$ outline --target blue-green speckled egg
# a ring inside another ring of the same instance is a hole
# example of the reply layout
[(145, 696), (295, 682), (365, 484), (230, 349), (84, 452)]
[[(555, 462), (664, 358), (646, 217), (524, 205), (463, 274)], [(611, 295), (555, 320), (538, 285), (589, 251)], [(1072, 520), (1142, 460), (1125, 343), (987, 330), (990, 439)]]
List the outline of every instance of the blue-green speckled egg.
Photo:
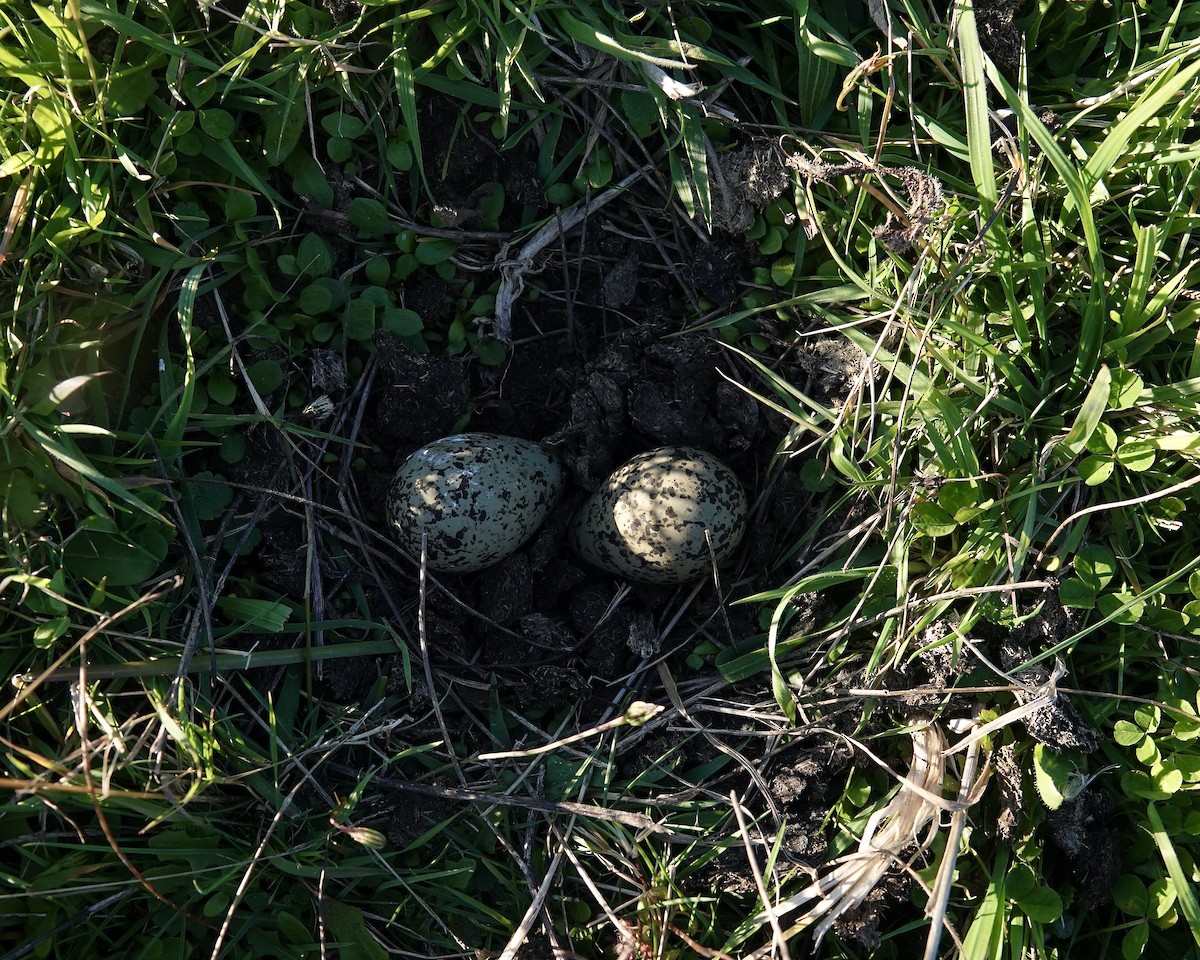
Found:
[(561, 466), (537, 443), (509, 436), (479, 432), (459, 434), (439, 439), (415, 451), (398, 469), (389, 491), (388, 514), (395, 538), (403, 551), (419, 559), (424, 534), (428, 569), (461, 574), (486, 568), (513, 553), (529, 540), (548, 515), (563, 491), (564, 475)]

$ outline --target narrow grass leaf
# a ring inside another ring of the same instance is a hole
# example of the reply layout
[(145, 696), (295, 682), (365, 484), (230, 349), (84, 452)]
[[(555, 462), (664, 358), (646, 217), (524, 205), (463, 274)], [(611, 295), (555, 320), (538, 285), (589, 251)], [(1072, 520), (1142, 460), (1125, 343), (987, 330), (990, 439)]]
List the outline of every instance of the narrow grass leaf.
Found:
[(1080, 453), (1095, 430), (1108, 406), (1111, 390), (1111, 374), (1107, 366), (1102, 366), (1081, 406), (1074, 423), (1062, 441), (1062, 446), (1075, 457)]
[[(1101, 260), (1101, 244), (1090, 203), (1090, 192), (1079, 170), (1059, 145), (1054, 135), (990, 60), (984, 60), (985, 71), (992, 84), (1000, 91), (1009, 107), (1018, 114), (1021, 125), (1033, 138), (1063, 181), (1072, 205), (1080, 220), (1090, 260), (1094, 267), (1101, 266), (1093, 275), (1093, 283), (1103, 283), (1104, 272)], [(1071, 208), (1064, 204), (1064, 214)]]
[(100, 473), (67, 436), (54, 436), (18, 412), (13, 417), (29, 437), (50, 456), (76, 474), (81, 481), (85, 481), (109, 494), (114, 500), (165, 525), (169, 525), (167, 519), (115, 480)]
[(695, 198), (689, 178), (676, 151), (671, 151), (669, 155), (669, 165), (674, 189), (676, 194), (690, 217), (694, 218), (696, 214), (696, 207)]
[(415, 167), (419, 171), (426, 190), (430, 189), (426, 175), (422, 149), (416, 100), (415, 76), (410, 58), (408, 54), (409, 36), (412, 31), (403, 27), (397, 22), (393, 37), (393, 76), (396, 93), (405, 127), (409, 135), (409, 142), (415, 162)]
[(807, 126), (815, 126), (822, 114), (829, 112), (831, 91), (836, 72), (836, 65), (828, 59), (817, 54), (810, 42), (816, 39), (801, 24), (797, 24), (795, 32), (796, 58), (796, 96), (801, 122)]
[(1005, 876), (1007, 865), (1007, 854), (1002, 851), (997, 855), (997, 861), (986, 892), (963, 939), (963, 944), (961, 953), (963, 960), (998, 960), (1002, 957), (1007, 923), (1005, 885)]
[(218, 608), (232, 620), (238, 621), (243, 628), (249, 628), (268, 633), (278, 633), (282, 631), (292, 612), (290, 607), (281, 601), (277, 601), (228, 595), (220, 597), (217, 602)]
[(1200, 52), (1194, 48), (1187, 54), (1181, 55), (1175, 66), (1190, 57), (1193, 62), (1178, 72), (1166, 71), (1143, 96), (1109, 131), (1107, 135), (1085, 164), (1082, 177), (1089, 199), (1104, 199), (1094, 195), (1095, 188), (1118, 164), (1133, 138), (1153, 121), (1161, 110), (1180, 96), (1200, 73)]
[(177, 462), (182, 458), (182, 439), (192, 409), (196, 386), (196, 374), (195, 359), (192, 346), (193, 336), (192, 323), (200, 282), (208, 267), (207, 261), (192, 266), (181, 285), (177, 311), (184, 357), (184, 382), (180, 385), (178, 405), (164, 433), (162, 441), (164, 455)]
[(992, 154), (990, 128), (984, 68), (984, 56), (979, 40), (972, 0), (956, 0), (955, 15), (965, 104), (967, 143), (973, 180), (980, 197), (988, 202), (988, 214), (999, 200)]
[(1191, 931), (1193, 941), (1200, 946), (1200, 906), (1188, 875), (1181, 863), (1170, 837), (1154, 803), (1150, 802), (1147, 806), (1147, 815), (1155, 841), (1175, 891), (1177, 904)]
[(303, 89), (305, 76), (303, 71), (289, 67), (283, 68), (284, 78), (281, 82), (283, 89), (274, 108), (267, 112), (264, 140), (264, 148), (268, 165), (277, 166), (285, 161), (296, 146), (303, 131), (306, 117)]
[[(688, 70), (692, 65), (676, 56), (659, 55), (671, 52), (669, 46), (651, 38), (640, 38), (615, 31), (608, 32), (598, 24), (588, 23), (560, 9), (555, 16), (571, 39), (593, 49), (610, 54), (627, 62), (639, 61), (653, 64), (662, 68)], [(576, 7), (576, 12), (584, 13), (587, 7)]]
[(703, 131), (700, 119), (694, 108), (689, 107), (681, 112), (684, 138), (691, 175), (691, 181), (701, 221), (707, 226), (712, 223), (712, 193), (708, 165), (707, 141)]
[(1154, 225), (1143, 227), (1135, 224), (1132, 229), (1137, 242), (1137, 253), (1133, 271), (1130, 280), (1130, 286), (1122, 309), (1119, 332), (1123, 335), (1132, 333), (1140, 326), (1151, 281), (1156, 257), (1160, 248), (1160, 232)]

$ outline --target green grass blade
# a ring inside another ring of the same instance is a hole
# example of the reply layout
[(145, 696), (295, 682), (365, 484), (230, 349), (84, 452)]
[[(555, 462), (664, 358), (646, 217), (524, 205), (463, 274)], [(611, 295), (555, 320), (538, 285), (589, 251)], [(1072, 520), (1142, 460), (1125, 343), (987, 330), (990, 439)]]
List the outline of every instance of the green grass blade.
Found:
[(1111, 373), (1107, 366), (1102, 366), (1079, 410), (1075, 421), (1060, 445), (1075, 456), (1081, 452), (1098, 425), (1108, 405), (1111, 389)]
[(1200, 905), (1187, 873), (1184, 869), (1169, 835), (1154, 803), (1152, 802), (1147, 805), (1147, 814), (1155, 841), (1175, 891), (1177, 904), (1191, 931), (1194, 942), (1200, 945)]
[(989, 80), (1003, 96), (1008, 106), (1018, 114), (1021, 125), (1033, 138), (1063, 181), (1074, 209), (1079, 216), (1090, 260), (1094, 264), (1101, 264), (1101, 245), (1090, 202), (1090, 192), (1080, 171), (1059, 145), (1054, 136), (1029, 105), (990, 61), (984, 61), (984, 67)]
[(1064, 202), (1059, 227), (1065, 231), (1068, 217), (1073, 211), (1079, 218), (1088, 254), (1091, 286), (1086, 304), (1082, 312), (1080, 332), (1073, 373), (1073, 382), (1077, 384), (1092, 376), (1101, 353), (1107, 326), (1106, 288), (1108, 280), (1099, 234), (1090, 200), (1091, 190), (1085, 176), (1060, 147), (1052, 134), (1027, 103), (989, 60), (985, 62), (986, 73), (993, 85), (1001, 92), (1009, 106), (1018, 114), (1023, 129), (1027, 130), (1062, 179), (1068, 195)]
[(972, 176), (980, 197), (988, 202), (988, 214), (999, 200), (992, 154), (990, 127), (984, 69), (984, 55), (980, 44), (971, 0), (957, 0), (955, 11), (965, 103), (967, 140)]
[(680, 113), (683, 126), (683, 135), (697, 210), (701, 220), (705, 225), (712, 224), (712, 192), (709, 172), (707, 142), (700, 119), (694, 107), (687, 107)]
[(414, 161), (414, 168), (419, 171), (425, 188), (429, 190), (423, 157), (416, 99), (416, 84), (412, 63), (408, 53), (409, 36), (413, 29), (397, 24), (394, 32), (393, 43), (394, 51), (392, 60), (393, 76), (397, 98), (406, 129), (409, 134), (409, 141)]
[(1181, 55), (1175, 66), (1189, 57), (1193, 60), (1187, 67), (1177, 73), (1165, 72), (1136, 104), (1113, 127), (1088, 160), (1082, 173), (1083, 183), (1092, 202), (1104, 199), (1105, 190), (1097, 197), (1096, 188), (1115, 167), (1137, 133), (1153, 121), (1160, 111), (1186, 91), (1200, 73), (1200, 50), (1194, 45), (1189, 53)]
[(195, 359), (192, 347), (193, 337), (193, 320), (197, 295), (202, 278), (208, 267), (208, 262), (194, 265), (182, 282), (177, 311), (184, 351), (184, 380), (180, 387), (178, 405), (164, 433), (162, 444), (167, 456), (176, 461), (182, 457), (182, 440), (192, 409), (196, 386), (196, 374)]

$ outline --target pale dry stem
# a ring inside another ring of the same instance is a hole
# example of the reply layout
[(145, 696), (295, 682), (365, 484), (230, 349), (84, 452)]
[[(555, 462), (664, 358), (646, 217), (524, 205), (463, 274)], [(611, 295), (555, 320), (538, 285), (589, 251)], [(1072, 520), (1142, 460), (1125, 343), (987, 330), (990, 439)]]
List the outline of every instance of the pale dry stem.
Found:
[[(835, 861), (831, 868), (797, 894), (771, 906), (754, 920), (760, 923), (771, 920), (773, 927), (781, 916), (798, 908), (808, 906), (807, 912), (783, 934), (788, 938), (815, 924), (814, 938), (818, 944), (841, 916), (861, 905), (886, 874), (894, 861), (902, 862), (902, 855), (915, 844), (919, 853), (929, 848), (937, 832), (939, 812), (948, 804), (935, 802), (941, 795), (941, 786), (945, 773), (946, 739), (939, 726), (931, 724), (912, 732), (913, 756), (911, 769), (893, 798), (870, 818), (857, 850)], [(766, 947), (751, 956), (760, 957), (773, 948)]]

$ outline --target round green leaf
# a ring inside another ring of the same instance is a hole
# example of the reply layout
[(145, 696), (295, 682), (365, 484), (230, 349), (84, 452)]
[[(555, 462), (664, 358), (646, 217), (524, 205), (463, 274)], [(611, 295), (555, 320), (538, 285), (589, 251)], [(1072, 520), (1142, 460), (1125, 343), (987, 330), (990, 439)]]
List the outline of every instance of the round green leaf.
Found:
[(1134, 711), (1134, 720), (1140, 728), (1148, 732), (1155, 732), (1158, 728), (1162, 721), (1162, 710), (1154, 704), (1139, 704)]
[(1144, 916), (1148, 905), (1148, 895), (1145, 883), (1138, 876), (1131, 874), (1123, 874), (1114, 884), (1112, 896), (1114, 904), (1127, 915), (1138, 917)]
[(227, 433), (222, 439), (219, 452), (221, 458), (225, 463), (232, 464), (238, 463), (244, 458), (246, 446), (245, 436), (240, 433)]
[(299, 269), (310, 276), (318, 277), (328, 275), (333, 269), (333, 255), (327, 242), (320, 236), (314, 233), (309, 233), (300, 241), (295, 259)]
[(1125, 469), (1137, 472), (1148, 470), (1154, 464), (1156, 457), (1155, 447), (1151, 442), (1142, 440), (1127, 440), (1121, 444), (1116, 453), (1117, 459)]
[(546, 188), (545, 195), (547, 203), (552, 206), (560, 207), (569, 205), (575, 199), (575, 192), (572, 186), (567, 183), (558, 182), (550, 185)]
[(595, 191), (604, 188), (611, 182), (613, 175), (613, 166), (611, 154), (605, 148), (598, 148), (586, 170), (586, 181)]
[(415, 254), (416, 258), (421, 264), (432, 265), (447, 261), (454, 253), (457, 248), (456, 241), (444, 238), (422, 238), (417, 244)]
[(0, 470), (0, 501), (10, 521), (21, 527), (30, 527), (42, 519), (46, 511), (46, 507), (43, 497), (46, 491), (45, 485), (23, 469)]
[(229, 903), (229, 895), (223, 891), (218, 890), (203, 903), (202, 908), (202, 912), (205, 917), (211, 919), (220, 916), (225, 913)]
[(1033, 921), (1044, 924), (1050, 924), (1059, 919), (1063, 911), (1063, 901), (1057, 892), (1047, 887), (1037, 887), (1018, 901), (1019, 908)]
[(1033, 891), (1037, 885), (1036, 877), (1029, 865), (1022, 863), (1017, 863), (1009, 871), (1005, 879), (1004, 889), (1007, 896), (1014, 901), (1019, 901)]
[(134, 536), (113, 534), (90, 530), (81, 531), (71, 538), (64, 550), (62, 561), (71, 574), (96, 582), (106, 577), (109, 586), (127, 586), (142, 582), (157, 572), (167, 551), (167, 540), (154, 528), (143, 528)]
[(1140, 743), (1145, 735), (1144, 731), (1135, 724), (1125, 720), (1118, 720), (1114, 726), (1114, 738), (1119, 745), (1126, 746), (1133, 746)]
[(412, 150), (408, 143), (397, 141), (389, 144), (386, 153), (387, 161), (399, 172), (406, 172), (411, 168), (413, 160)]
[(388, 229), (390, 222), (386, 209), (382, 203), (372, 198), (366, 197), (359, 197), (351, 200), (347, 207), (347, 216), (360, 232), (367, 235), (376, 235), (382, 233)]
[(184, 110), (174, 114), (165, 131), (170, 137), (179, 137), (187, 133), (193, 129), (197, 118), (196, 111), (188, 110)]
[(348, 304), (346, 316), (346, 336), (353, 340), (367, 340), (374, 334), (376, 327), (375, 319), (376, 305), (369, 300), (361, 297), (353, 300)]
[(783, 248), (784, 241), (787, 235), (787, 229), (782, 226), (772, 226), (759, 244), (759, 251), (764, 255), (770, 256), (779, 253)]
[(1059, 600), (1066, 607), (1076, 609), (1090, 609), (1096, 605), (1096, 591), (1082, 580), (1071, 578), (1061, 582), (1059, 586)]
[[(1161, 758), (1160, 752), (1153, 739), (1147, 737), (1138, 743), (1135, 749), (1135, 755), (1140, 762), (1148, 766), (1152, 766), (1159, 762)], [(1156, 783), (1154, 785), (1156, 789), (1162, 789), (1160, 785)]]
[(1122, 960), (1138, 960), (1146, 951), (1146, 943), (1150, 942), (1150, 925), (1144, 919), (1133, 927), (1128, 933), (1121, 938), (1121, 952)]
[[(1200, 737), (1200, 722), (1196, 719), (1179, 719), (1174, 724), (1172, 728), (1172, 736), (1177, 740), (1186, 742)], [(1190, 758), (1188, 759), (1200, 760), (1200, 758)]]
[(388, 307), (383, 310), (381, 318), (381, 328), (398, 337), (412, 336), (420, 333), (423, 327), (422, 319), (419, 314), (412, 310), (404, 308)]
[(377, 308), (385, 308), (392, 305), (394, 301), (392, 293), (387, 288), (377, 285), (373, 285), (367, 287), (362, 290), (360, 296), (365, 300), (371, 303)]
[(215, 140), (226, 140), (233, 132), (235, 128), (235, 122), (232, 114), (222, 108), (207, 108), (199, 111), (199, 118), (201, 129)]
[(983, 489), (977, 481), (968, 481), (960, 482), (953, 481), (943, 484), (938, 494), (938, 504), (952, 517), (961, 522), (974, 516), (982, 509), (990, 506), (993, 501), (984, 495)]
[(474, 351), (477, 358), (486, 366), (498, 366), (503, 363), (507, 355), (504, 345), (500, 342), (490, 337), (481, 337), (476, 344)]
[(1149, 923), (1143, 919), (1133, 927), (1122, 939), (1121, 950), (1123, 960), (1137, 960), (1143, 956), (1149, 937)]
[(1148, 774), (1141, 771), (1129, 771), (1121, 775), (1121, 789), (1124, 794), (1155, 800), (1166, 799), (1168, 795), (1154, 786)]
[(1137, 623), (1145, 612), (1145, 601), (1125, 591), (1105, 594), (1097, 598), (1097, 609), (1106, 616), (1112, 616), (1115, 622), (1121, 624), (1128, 624)]
[(1071, 778), (1075, 771), (1075, 767), (1067, 758), (1057, 755), (1043, 744), (1037, 743), (1034, 748), (1035, 783), (1040, 797), (1049, 809), (1056, 810), (1062, 805), (1069, 791)]
[(292, 914), (282, 911), (275, 911), (274, 920), (283, 938), (293, 945), (310, 945), (314, 940), (314, 935), (307, 926)]
[(315, 316), (327, 312), (333, 305), (333, 295), (326, 285), (318, 283), (313, 283), (304, 288), (297, 299), (297, 305), (300, 310), (309, 316)]
[(1143, 379), (1132, 371), (1127, 369), (1117, 369), (1112, 371), (1109, 408), (1113, 410), (1120, 410), (1127, 409), (1136, 403), (1144, 387)]
[(336, 163), (343, 163), (351, 158), (353, 151), (353, 142), (347, 138), (335, 137), (328, 141), (326, 150), (330, 160)]
[(1147, 908), (1149, 915), (1152, 919), (1160, 919), (1168, 914), (1176, 902), (1176, 892), (1170, 880), (1165, 877), (1160, 877), (1151, 883), (1147, 889), (1148, 899)]
[(909, 515), (912, 523), (918, 531), (926, 536), (935, 537), (947, 535), (953, 532), (958, 525), (953, 518), (937, 504), (927, 502), (918, 504), (913, 507)]
[(256, 391), (261, 395), (266, 395), (274, 391), (283, 383), (284, 377), (282, 367), (277, 361), (265, 359), (253, 363), (248, 369), (248, 375)]
[(213, 402), (225, 406), (230, 406), (234, 402), (237, 392), (237, 386), (223, 371), (209, 376), (205, 385), (209, 396)]
[(785, 287), (791, 283), (794, 274), (795, 262), (794, 258), (790, 257), (785, 257), (777, 260), (771, 265), (771, 274), (772, 280), (776, 286)]
[(188, 158), (197, 156), (204, 151), (206, 145), (209, 141), (197, 131), (193, 129), (181, 134), (176, 141), (176, 149), (179, 154)]
[(230, 221), (237, 221), (253, 217), (257, 212), (257, 199), (253, 193), (243, 190), (231, 190), (226, 196), (224, 204), (225, 217)]
[(241, 463), (242, 457), (246, 457), (246, 438), (240, 433), (227, 433), (221, 440), (221, 460), (227, 463)]
[(1111, 583), (1117, 571), (1117, 561), (1112, 551), (1104, 545), (1096, 544), (1083, 547), (1078, 552), (1074, 561), (1075, 574), (1096, 593)]
[(34, 645), (40, 649), (46, 649), (50, 647), (67, 632), (71, 625), (71, 619), (65, 616), (61, 616), (39, 623), (35, 628), (33, 634)]
[(660, 121), (659, 109), (653, 96), (644, 90), (621, 90), (619, 101), (625, 118), (640, 139), (648, 137)]
[(1077, 470), (1086, 485), (1091, 486), (1099, 485), (1110, 478), (1115, 468), (1115, 460), (1107, 455), (1093, 456), (1087, 457), (1078, 463)]
[(222, 477), (209, 471), (202, 471), (193, 476), (187, 487), (188, 496), (197, 517), (201, 520), (213, 520), (220, 516), (231, 503), (233, 498), (233, 492)]
[(321, 127), (332, 137), (338, 137), (352, 139), (361, 135), (366, 128), (366, 124), (359, 118), (351, 115), (338, 113), (326, 115), (321, 120)]
[(390, 278), (391, 269), (389, 259), (384, 256), (375, 256), (365, 264), (365, 273), (369, 281), (375, 285), (381, 286), (387, 283)]
[(499, 219), (503, 211), (505, 200), (505, 192), (501, 183), (493, 183), (491, 192), (482, 197), (480, 204), (480, 211), (484, 224), (492, 229), (499, 229)]
[(1113, 452), (1116, 448), (1118, 440), (1115, 430), (1105, 422), (1099, 422), (1095, 430), (1086, 442), (1085, 447), (1089, 452), (1100, 454)]
[(1173, 766), (1165, 766), (1157, 771), (1152, 771), (1151, 778), (1152, 782), (1156, 788), (1169, 795), (1177, 793), (1182, 788), (1184, 780), (1182, 771)]

